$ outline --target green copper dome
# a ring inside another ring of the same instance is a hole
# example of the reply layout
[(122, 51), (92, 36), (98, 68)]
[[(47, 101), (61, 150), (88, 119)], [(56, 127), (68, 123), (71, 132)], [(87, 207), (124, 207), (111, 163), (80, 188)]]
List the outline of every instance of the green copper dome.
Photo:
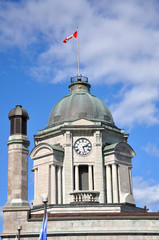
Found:
[(90, 85), (87, 78), (82, 76), (78, 76), (78, 77), (71, 78), (71, 83), (69, 86), (70, 90), (70, 94), (63, 98), (56, 104), (52, 110), (47, 124), (47, 128), (52, 127), (52, 126), (66, 122), (71, 122), (80, 119), (86, 119), (92, 121), (98, 121), (107, 123), (115, 125), (114, 124), (114, 123), (111, 113), (108, 108), (104, 103), (103, 101), (91, 94), (90, 93)]

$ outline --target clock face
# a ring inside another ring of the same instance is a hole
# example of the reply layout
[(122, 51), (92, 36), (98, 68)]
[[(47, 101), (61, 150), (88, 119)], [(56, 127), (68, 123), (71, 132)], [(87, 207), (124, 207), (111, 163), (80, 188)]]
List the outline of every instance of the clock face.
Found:
[(78, 154), (83, 155), (87, 155), (89, 152), (90, 154), (90, 152), (92, 148), (92, 146), (89, 140), (85, 138), (81, 138), (77, 140), (74, 145), (75, 150)]

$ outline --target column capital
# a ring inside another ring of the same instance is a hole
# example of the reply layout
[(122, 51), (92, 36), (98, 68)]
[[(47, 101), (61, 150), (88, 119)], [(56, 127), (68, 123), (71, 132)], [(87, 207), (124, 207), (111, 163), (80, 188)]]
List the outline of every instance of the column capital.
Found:
[(109, 163), (109, 164), (104, 165), (107, 167), (111, 167), (113, 165)]
[(77, 163), (74, 163), (74, 167), (79, 166), (81, 164)]
[(115, 162), (113, 163), (111, 164), (117, 166), (119, 165), (117, 162)]

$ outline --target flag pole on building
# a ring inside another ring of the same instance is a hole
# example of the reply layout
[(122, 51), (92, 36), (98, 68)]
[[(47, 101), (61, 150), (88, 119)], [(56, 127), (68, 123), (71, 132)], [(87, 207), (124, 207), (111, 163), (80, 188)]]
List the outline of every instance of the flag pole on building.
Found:
[(47, 240), (47, 223), (48, 219), (47, 210), (47, 206), (48, 198), (44, 198), (43, 200), (44, 206), (44, 213), (43, 220), (40, 233), (39, 240)]
[(78, 75), (76, 76), (80, 77), (80, 70), (79, 55), (79, 39), (78, 26), (77, 27), (76, 33), (75, 31), (74, 34), (70, 35), (70, 36), (65, 38), (63, 41), (63, 43), (67, 43), (68, 41), (69, 40), (73, 38), (73, 37), (77, 39), (77, 53), (78, 67)]
[(80, 69), (79, 56), (79, 38), (78, 25), (77, 28), (77, 51), (78, 65), (78, 76), (80, 76)]

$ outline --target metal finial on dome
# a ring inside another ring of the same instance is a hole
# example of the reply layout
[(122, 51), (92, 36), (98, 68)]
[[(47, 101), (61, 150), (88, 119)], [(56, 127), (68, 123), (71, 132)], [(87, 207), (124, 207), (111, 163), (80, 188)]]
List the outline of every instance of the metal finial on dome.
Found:
[(70, 92), (77, 91), (85, 91), (90, 92), (90, 88), (91, 86), (88, 82), (88, 77), (82, 76), (81, 74), (73, 77), (71, 77), (71, 84), (69, 85), (70, 91)]

